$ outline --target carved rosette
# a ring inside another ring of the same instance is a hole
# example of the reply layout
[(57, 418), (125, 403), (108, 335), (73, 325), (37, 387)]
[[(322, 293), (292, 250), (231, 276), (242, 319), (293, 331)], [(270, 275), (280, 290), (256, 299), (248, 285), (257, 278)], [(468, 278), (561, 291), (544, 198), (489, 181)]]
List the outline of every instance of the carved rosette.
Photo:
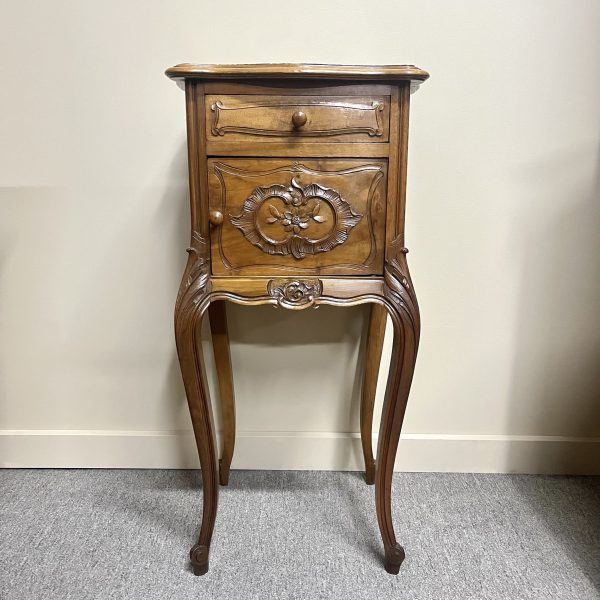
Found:
[[(242, 232), (248, 241), (266, 253), (274, 255), (290, 255), (299, 260), (307, 256), (328, 251), (345, 242), (351, 231), (361, 219), (363, 215), (355, 213), (350, 206), (335, 189), (323, 187), (315, 183), (303, 186), (293, 177), (289, 186), (277, 184), (266, 187), (257, 187), (245, 201), (241, 215), (230, 217), (231, 223)], [(316, 237), (306, 231), (312, 223), (330, 225)], [(328, 217), (321, 214), (322, 201), (329, 206), (332, 216)], [(266, 232), (267, 226), (280, 225), (280, 230)], [(266, 202), (268, 216), (263, 215), (261, 209)]]
[(322, 282), (316, 279), (314, 280), (273, 280), (269, 281), (267, 289), (270, 296), (275, 298), (279, 306), (291, 309), (303, 309), (314, 305), (315, 301), (322, 293)]

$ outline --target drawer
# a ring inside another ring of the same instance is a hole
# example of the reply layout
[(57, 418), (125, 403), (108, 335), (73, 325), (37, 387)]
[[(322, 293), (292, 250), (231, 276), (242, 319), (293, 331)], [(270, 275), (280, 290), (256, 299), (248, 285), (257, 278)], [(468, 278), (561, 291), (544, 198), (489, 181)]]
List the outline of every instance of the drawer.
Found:
[(289, 140), (309, 138), (313, 142), (333, 142), (389, 142), (389, 118), (390, 96), (279, 96), (257, 95), (206, 95), (205, 100), (206, 131), (208, 141), (258, 141)]
[(295, 161), (284, 159), (216, 159), (208, 159), (209, 207), (215, 225), (211, 226), (211, 261), (213, 275), (259, 275), (281, 273), (309, 273), (335, 275), (373, 275), (383, 273), (383, 243), (385, 232), (387, 161), (358, 159), (332, 160), (328, 159)]

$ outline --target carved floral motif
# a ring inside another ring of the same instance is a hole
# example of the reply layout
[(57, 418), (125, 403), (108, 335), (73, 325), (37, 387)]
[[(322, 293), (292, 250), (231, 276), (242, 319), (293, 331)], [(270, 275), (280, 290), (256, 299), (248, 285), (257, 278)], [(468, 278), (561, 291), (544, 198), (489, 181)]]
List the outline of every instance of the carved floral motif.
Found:
[[(291, 255), (298, 260), (308, 255), (325, 252), (346, 241), (352, 228), (359, 222), (363, 215), (354, 212), (351, 207), (336, 190), (325, 188), (315, 183), (303, 186), (293, 177), (289, 186), (277, 184), (267, 187), (257, 187), (244, 203), (241, 215), (231, 217), (231, 223), (242, 232), (248, 241), (268, 254)], [(263, 220), (266, 225), (280, 223), (287, 234), (283, 239), (274, 239), (263, 231), (258, 213), (263, 203), (272, 198), (277, 198), (285, 204), (281, 211), (273, 204), (268, 205), (269, 216)], [(327, 222), (327, 218), (320, 213), (322, 202), (328, 203), (334, 215), (334, 222), (329, 232), (315, 240), (304, 232), (309, 226), (311, 221), (320, 224)]]
[(316, 298), (320, 296), (322, 292), (322, 282), (319, 280), (270, 280), (267, 287), (269, 295), (277, 299), (277, 304), (285, 308), (298, 309), (307, 308), (313, 305)]
[[(296, 191), (298, 190), (292, 190), (291, 195), (292, 195), (291, 206), (282, 213), (273, 205), (269, 205), (268, 209), (271, 214), (265, 221), (270, 224), (280, 221), (283, 226), (285, 231), (297, 234), (303, 229), (307, 229), (311, 219), (319, 223), (326, 222), (327, 219), (319, 214), (321, 204), (317, 201), (310, 209), (307, 206), (308, 199)], [(296, 182), (292, 179), (292, 188)]]

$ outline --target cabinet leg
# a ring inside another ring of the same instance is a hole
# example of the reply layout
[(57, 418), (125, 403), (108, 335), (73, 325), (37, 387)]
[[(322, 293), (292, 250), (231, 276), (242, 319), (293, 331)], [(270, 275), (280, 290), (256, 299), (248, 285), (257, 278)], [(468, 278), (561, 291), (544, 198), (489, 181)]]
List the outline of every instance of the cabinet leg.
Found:
[(372, 433), (373, 413), (379, 369), (381, 360), (387, 316), (386, 308), (379, 304), (372, 304), (371, 308), (367, 340), (365, 368), (362, 391), (360, 414), (360, 428), (365, 467), (365, 477), (367, 484), (372, 485), (375, 481), (375, 463), (372, 446)]
[(196, 248), (192, 246), (188, 263), (181, 287), (175, 310), (175, 331), (178, 355), (198, 450), (202, 474), (203, 494), (203, 505), (202, 520), (198, 543), (191, 549), (190, 556), (195, 575), (201, 575), (207, 573), (209, 561), (209, 549), (216, 517), (218, 501), (217, 450), (212, 412), (199, 336), (202, 315), (208, 304), (209, 299), (205, 289), (208, 279), (206, 262), (198, 258)]
[(420, 331), (420, 323), (418, 306), (408, 271), (404, 251), (394, 263), (394, 267), (386, 271), (386, 297), (394, 331), (392, 356), (385, 396), (379, 435), (375, 485), (376, 508), (379, 526), (384, 545), (385, 553), (384, 567), (388, 573), (397, 574), (405, 556), (404, 549), (397, 543), (393, 526), (391, 507), (391, 488), (394, 463), (414, 370)]
[(226, 315), (225, 301), (217, 301), (209, 305), (209, 316), (215, 361), (218, 379), (223, 435), (223, 447), (222, 456), (219, 462), (219, 477), (221, 485), (228, 485), (230, 469), (234, 451), (235, 441), (235, 404), (232, 371)]

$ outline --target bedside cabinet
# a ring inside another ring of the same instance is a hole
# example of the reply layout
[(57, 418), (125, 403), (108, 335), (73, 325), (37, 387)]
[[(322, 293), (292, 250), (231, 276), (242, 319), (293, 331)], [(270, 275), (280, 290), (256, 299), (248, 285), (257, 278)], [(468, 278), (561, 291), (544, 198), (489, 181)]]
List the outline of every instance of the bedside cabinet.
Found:
[[(296, 311), (323, 304), (345, 306), (370, 303), (371, 309), (360, 416), (360, 426), (367, 484), (375, 484), (376, 511), (384, 547), (384, 564), (387, 572), (397, 574), (405, 552), (396, 540), (391, 515), (391, 483), (397, 447), (415, 364), (420, 326), (418, 305), (407, 266), (404, 227), (409, 107), (410, 95), (429, 74), (413, 66), (354, 66), (285, 64), (245, 65), (205, 65), (181, 64), (165, 71), (185, 88), (191, 217), (191, 238), (189, 256), (176, 304), (175, 325), (177, 349), (201, 464), (203, 487), (203, 515), (198, 543), (190, 551), (195, 575), (207, 573), (210, 543), (217, 512), (218, 486), (227, 485), (235, 438), (235, 404), (224, 301), (247, 305), (270, 304)], [(199, 337), (199, 324), (206, 311), (209, 317), (218, 376), (223, 429), (223, 452), (219, 459)], [(393, 325), (393, 349), (382, 414), (376, 461), (371, 443), (374, 398), (387, 314)]]

